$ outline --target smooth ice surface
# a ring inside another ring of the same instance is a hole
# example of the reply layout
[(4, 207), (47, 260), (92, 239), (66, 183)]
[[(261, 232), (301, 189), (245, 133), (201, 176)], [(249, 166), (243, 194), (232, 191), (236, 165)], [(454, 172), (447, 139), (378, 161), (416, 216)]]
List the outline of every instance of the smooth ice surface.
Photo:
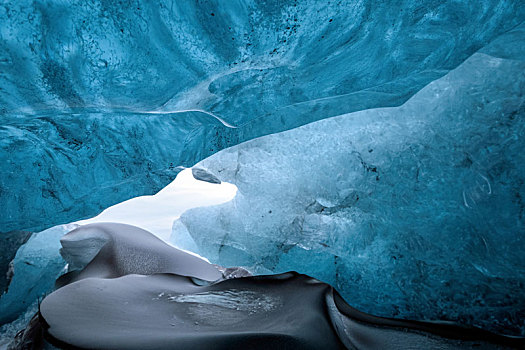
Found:
[(183, 247), (192, 238), (192, 246), (214, 263), (226, 266), (245, 266), (257, 272), (277, 272), (297, 270), (334, 285), (351, 305), (373, 314), (421, 319), (449, 319), (505, 333), (525, 334), (525, 202), (525, 144), (525, 51), (525, 31), (523, 26), (495, 41), (442, 78), (429, 84), (401, 107), (372, 109), (323, 120), (292, 130), (255, 139), (219, 152), (195, 165), (238, 187), (237, 195), (231, 202), (213, 207), (192, 209), (181, 215), (180, 222), (174, 226), (173, 241)]
[(364, 314), (347, 306), (330, 286), (304, 275), (288, 273), (282, 275), (260, 276), (226, 280), (208, 285), (197, 285), (190, 279), (172, 274), (156, 274), (147, 276), (131, 275), (113, 279), (90, 278), (62, 287), (44, 299), (41, 305), (41, 320), (46, 322), (46, 339), (61, 341), (79, 348), (114, 349), (263, 349), (358, 349), (363, 350), (404, 349), (438, 349), (443, 350), (476, 349), (508, 349), (504, 344), (522, 347), (525, 340), (503, 338), (475, 329), (464, 329), (456, 325), (428, 324), (379, 318)]
[[(263, 276), (232, 275), (219, 266), (214, 266), (169, 246), (150, 233), (134, 226), (111, 223), (100, 223), (82, 226), (66, 234), (61, 240), (63, 256), (82, 251), (81, 247), (96, 239), (105, 241), (94, 259), (79, 269), (57, 279), (57, 290), (43, 300), (36, 320), (23, 333), (29, 343), (38, 341), (39, 327), (49, 341), (58, 340), (81, 348), (200, 349), (216, 348), (241, 349), (267, 348), (274, 345), (281, 349), (358, 348), (364, 350), (383, 349), (387, 346), (392, 349), (425, 348), (456, 349), (485, 348), (505, 348), (505, 345), (524, 346), (525, 338), (515, 339), (500, 336), (474, 328), (465, 328), (456, 324), (428, 323), (381, 318), (365, 314), (348, 306), (333, 287), (307, 276), (291, 272), (279, 275)], [(67, 258), (71, 265), (78, 265), (75, 260), (81, 255), (74, 254), (74, 259)]]
[(319, 119), (368, 108), (399, 105), (429, 82), (445, 74), (498, 35), (514, 27), (525, 19), (525, 10), (521, 0), (452, 1), (404, 0), (392, 4), (379, 0), (311, 1), (144, 1), (43, 1), (19, 0), (0, 3), (0, 208), (0, 232), (24, 229), (34, 231), (92, 216), (111, 205), (136, 196), (155, 193), (169, 183), (177, 173), (177, 165), (189, 166), (221, 149), (258, 136), (295, 127)]
[(58, 280), (59, 285), (90, 277), (114, 278), (130, 274), (148, 275), (154, 273), (175, 273), (208, 281), (215, 281), (223, 276), (218, 269), (206, 261), (188, 253), (179, 250), (167, 244), (149, 232), (134, 226), (117, 223), (96, 223), (81, 226), (63, 236), (60, 240), (62, 246), (61, 254), (69, 264), (71, 268), (69, 273)]

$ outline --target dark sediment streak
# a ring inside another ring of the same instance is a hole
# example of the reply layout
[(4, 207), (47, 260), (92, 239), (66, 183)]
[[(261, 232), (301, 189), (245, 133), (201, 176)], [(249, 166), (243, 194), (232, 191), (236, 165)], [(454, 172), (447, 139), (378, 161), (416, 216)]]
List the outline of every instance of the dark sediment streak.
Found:
[[(138, 235), (127, 235), (134, 230), (126, 225), (98, 224), (89, 225), (65, 238), (62, 242), (73, 241), (71, 236), (77, 235), (76, 242), (92, 242), (93, 237), (101, 237), (100, 231), (112, 238), (102, 245), (92, 261), (67, 284), (46, 297), (41, 304), (38, 318), (45, 338), (53, 345), (68, 349), (265, 349), (270, 348), (291, 349), (466, 349), (525, 348), (525, 339), (498, 335), (476, 328), (468, 328), (450, 323), (436, 323), (382, 318), (363, 313), (349, 306), (331, 286), (307, 276), (293, 272), (269, 276), (253, 276), (214, 281), (197, 276), (212, 266), (205, 263), (181, 277), (183, 267), (191, 267), (195, 257), (187, 255), (168, 245), (157, 252), (158, 246), (147, 232), (142, 230)], [(135, 248), (122, 255), (117, 254), (119, 244)], [(170, 254), (178, 257), (169, 263), (159, 264)], [(136, 257), (148, 267), (128, 263)], [(108, 271), (117, 271), (121, 273), (107, 275)], [(178, 272), (168, 271), (170, 267)]]

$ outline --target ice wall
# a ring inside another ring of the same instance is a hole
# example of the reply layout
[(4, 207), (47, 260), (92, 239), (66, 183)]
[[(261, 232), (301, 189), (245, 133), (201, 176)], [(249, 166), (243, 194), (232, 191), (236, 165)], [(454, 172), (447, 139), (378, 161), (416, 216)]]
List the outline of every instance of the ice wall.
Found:
[[(483, 2), (401, 1), (394, 5), (380, 1), (164, 1), (21, 1), (3, 2), (0, 6), (0, 204), (0, 232), (21, 229), (37, 230), (96, 214), (103, 208), (132, 197), (156, 192), (173, 180), (178, 165), (191, 165), (222, 148), (262, 135), (295, 127), (319, 119), (368, 108), (399, 105), (429, 82), (445, 74), (498, 35), (514, 27), (525, 19), (525, 10), (521, 0), (488, 0)], [(189, 110), (205, 111), (205, 115), (183, 112)], [(228, 128), (220, 120), (237, 128)]]
[(65, 262), (60, 255), (59, 251), (60, 247), (59, 239), (66, 233), (74, 229), (77, 225), (71, 224), (66, 225), (61, 225), (33, 234), (29, 240), (18, 250), (12, 263), (13, 275), (7, 290), (0, 297), (0, 325), (15, 320), (23, 312), (34, 303), (37, 298), (42, 298), (53, 289), (55, 279), (65, 270)]
[(1, 205), (0, 232), (12, 227), (45, 228), (55, 223), (65, 223), (97, 214), (105, 208), (139, 194), (155, 192), (169, 184), (181, 169), (180, 164), (190, 166), (194, 164), (194, 157), (201, 158), (228, 144), (229, 128), (211, 116), (200, 112), (190, 112), (170, 114), (96, 113), (66, 114), (32, 118), (4, 117), (5, 124), (0, 129), (0, 201)]
[(456, 69), (425, 87), (401, 107), (370, 109), (319, 121), (288, 131), (259, 138), (221, 151), (197, 164), (222, 180), (235, 184), (239, 190), (234, 200), (220, 206), (192, 209), (183, 214), (173, 233), (173, 241), (183, 247), (191, 236), (200, 253), (214, 263), (229, 266), (243, 265), (258, 273), (294, 270), (311, 275), (334, 285), (351, 305), (372, 314), (420, 319), (449, 319), (505, 333), (525, 334), (525, 254), (525, 156), (523, 152), (525, 132), (525, 68), (524, 53), (525, 27), (521, 26), (475, 54)]

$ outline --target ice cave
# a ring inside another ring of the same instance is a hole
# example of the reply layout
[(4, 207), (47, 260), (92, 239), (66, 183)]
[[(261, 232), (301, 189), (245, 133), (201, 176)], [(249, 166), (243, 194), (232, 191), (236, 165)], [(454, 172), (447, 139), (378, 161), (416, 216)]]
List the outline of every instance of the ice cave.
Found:
[(525, 2), (521, 0), (155, 0), (3, 0), (0, 9), (0, 350), (36, 349), (525, 349), (525, 119), (525, 33)]

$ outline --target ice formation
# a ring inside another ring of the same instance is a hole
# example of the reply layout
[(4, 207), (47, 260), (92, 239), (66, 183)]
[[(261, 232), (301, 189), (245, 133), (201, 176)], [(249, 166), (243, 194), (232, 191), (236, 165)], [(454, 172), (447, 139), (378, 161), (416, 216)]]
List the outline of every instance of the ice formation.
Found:
[[(82, 236), (77, 234), (69, 235), (61, 241), (63, 235), (78, 227), (85, 227), (89, 224), (98, 224), (106, 222), (130, 224), (149, 231), (162, 240), (168, 240), (172, 230), (173, 221), (177, 219), (181, 213), (190, 208), (222, 203), (232, 199), (236, 191), (235, 186), (227, 183), (215, 184), (194, 179), (191, 168), (181, 171), (175, 180), (155, 195), (134, 198), (107, 209), (96, 217), (65, 225), (59, 225), (47, 230), (33, 234), (29, 241), (18, 250), (11, 269), (12, 279), (7, 282), (9, 288), (5, 294), (0, 295), (0, 324), (12, 321), (18, 317), (39, 298), (52, 291), (56, 279), (69, 262), (69, 270), (74, 271), (85, 267), (98, 253), (100, 248), (107, 243), (107, 233), (92, 230)], [(61, 243), (66, 246), (61, 254), (67, 258), (64, 260), (59, 251)], [(161, 248), (156, 250), (158, 255), (167, 248)], [(233, 274), (238, 272), (228, 271)]]
[(68, 284), (78, 280), (92, 277), (109, 278), (115, 278), (131, 274), (149, 275), (155, 273), (174, 273), (210, 281), (218, 280), (222, 276), (219, 270), (206, 261), (188, 253), (179, 250), (167, 244), (149, 232), (133, 226), (119, 223), (98, 223), (81, 226), (73, 230), (60, 239), (62, 247), (61, 254), (69, 263), (70, 271), (58, 280), (59, 285)]
[(334, 285), (353, 306), (374, 314), (422, 319), (452, 319), (501, 331), (524, 332), (525, 270), (524, 239), (525, 156), (523, 152), (525, 97), (525, 46), (515, 46), (517, 37), (523, 43), (525, 27), (521, 26), (471, 57), (456, 69), (425, 87), (401, 107), (372, 109), (323, 120), (285, 132), (259, 138), (221, 151), (195, 165), (238, 187), (238, 193), (232, 201), (218, 206), (192, 209), (183, 214), (174, 228), (173, 241), (183, 248), (187, 244), (214, 263), (229, 266), (243, 266), (260, 273), (296, 270)]
[(440, 349), (510, 349), (505, 345), (523, 346), (524, 341), (498, 336), (475, 329), (462, 328), (455, 325), (409, 322), (380, 318), (364, 314), (348, 306), (330, 286), (304, 275), (287, 273), (281, 275), (250, 277), (239, 279), (231, 279), (208, 285), (197, 285), (189, 278), (171, 274), (129, 275), (115, 279), (88, 278), (59, 289), (43, 300), (40, 309), (40, 319), (45, 321), (47, 339), (53, 344), (77, 348), (116, 349), (267, 349), (269, 346), (280, 349), (365, 349), (369, 350)]
[(429, 82), (445, 74), (498, 35), (511, 29), (524, 20), (525, 10), (520, 0), (456, 1), (452, 2), (404, 0), (393, 5), (382, 1), (248, 1), (244, 0), (191, 2), (166, 0), (152, 2), (140, 0), (121, 3), (112, 1), (44, 1), (18, 0), (0, 4), (0, 112), (2, 123), (0, 130), (0, 232), (24, 229), (36, 231), (95, 215), (105, 208), (133, 197), (153, 194), (171, 182), (179, 165), (189, 166), (221, 149), (258, 136), (299, 126), (319, 119), (368, 108), (399, 105)]
[(0, 260), (0, 294), (6, 291), (13, 274), (13, 264), (11, 263), (15, 256), (17, 251), (20, 247), (22, 245), (27, 242), (31, 235), (31, 232), (25, 231), (13, 231), (1, 234), (0, 236), (0, 245), (1, 249)]
[[(45, 331), (61, 347), (91, 345), (99, 337), (111, 348), (183, 346), (265, 346), (273, 344), (319, 348), (322, 344), (370, 349), (390, 347), (491, 348), (496, 343), (523, 347), (523, 339), (513, 339), (488, 332), (525, 336), (525, 153), (525, 7), (522, 0), (449, 1), (403, 0), (394, 4), (376, 0), (193, 1), (19, 1), (0, 3), (0, 258), (2, 277), (0, 301), (0, 350), (7, 347), (6, 339), (28, 324), (16, 341), (20, 348), (34, 343)], [(399, 319), (448, 320), (485, 329), (405, 321)], [(274, 322), (262, 336), (260, 317)], [(127, 311), (125, 324), (113, 318)], [(50, 293), (34, 318), (41, 298)], [(116, 322), (104, 328), (100, 318)], [(319, 321), (318, 328), (309, 323), (309, 316)], [(181, 322), (176, 330), (166, 320)], [(143, 313), (151, 307), (159, 313)]]

